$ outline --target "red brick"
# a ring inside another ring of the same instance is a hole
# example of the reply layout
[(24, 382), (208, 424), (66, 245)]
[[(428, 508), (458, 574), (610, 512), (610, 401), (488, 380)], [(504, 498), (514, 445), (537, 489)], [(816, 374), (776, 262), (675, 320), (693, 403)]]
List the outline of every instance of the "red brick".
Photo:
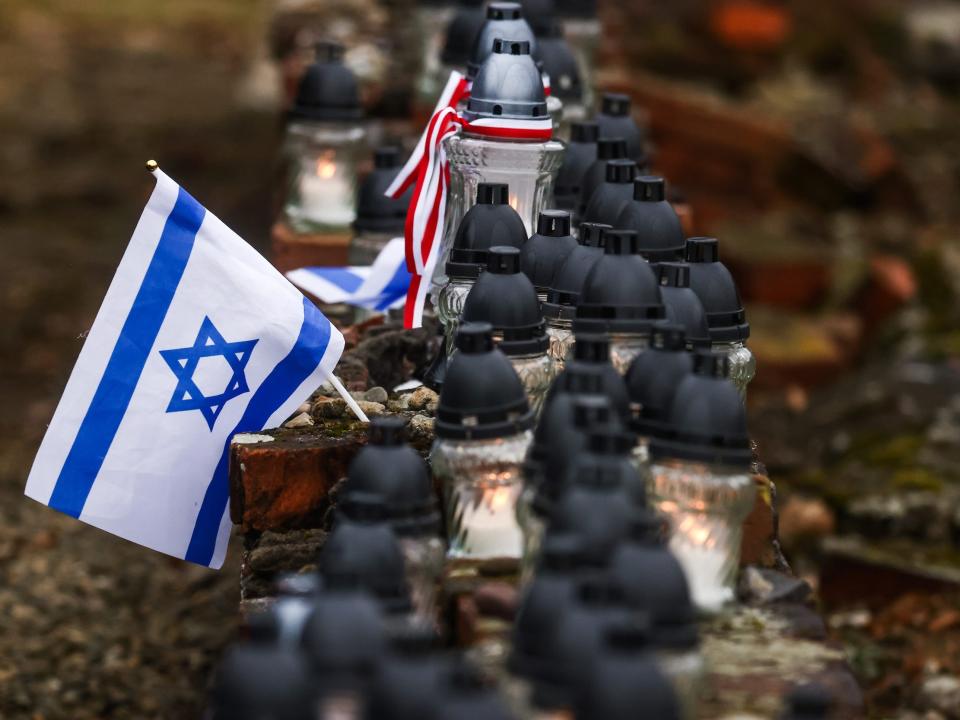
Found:
[(328, 493), (338, 480), (345, 476), (350, 462), (366, 440), (366, 433), (350, 431), (355, 424), (342, 421), (332, 421), (312, 428), (299, 430), (275, 430), (262, 433), (276, 438), (269, 442), (245, 444), (232, 443), (229, 470), (232, 520), (244, 532), (270, 530), (280, 532), (293, 529), (319, 527), (329, 506)]

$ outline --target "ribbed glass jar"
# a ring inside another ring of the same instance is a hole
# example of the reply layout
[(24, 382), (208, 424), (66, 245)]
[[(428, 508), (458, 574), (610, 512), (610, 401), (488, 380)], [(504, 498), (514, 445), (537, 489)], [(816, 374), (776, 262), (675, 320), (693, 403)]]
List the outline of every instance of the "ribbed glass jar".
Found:
[(630, 365), (638, 354), (649, 346), (649, 334), (619, 333), (610, 335), (610, 357), (612, 365), (621, 375), (625, 375)]
[(465, 299), (474, 283), (474, 279), (458, 278), (450, 278), (437, 293), (435, 305), (438, 318), (443, 327), (447, 354), (451, 355), (454, 350), (456, 333), (459, 325)]
[(756, 358), (743, 342), (734, 342), (732, 343), (713, 343), (711, 348), (714, 352), (726, 354), (728, 359), (729, 375), (730, 380), (735, 384), (743, 397), (745, 397), (748, 385), (755, 375), (756, 371)]
[(688, 461), (664, 460), (650, 463), (646, 476), (648, 497), (658, 510), (669, 519), (671, 530), (669, 545), (685, 571), (694, 603), (704, 612), (716, 612), (733, 599), (738, 574), (744, 521), (754, 506), (757, 486), (747, 471)]
[(555, 374), (555, 365), (548, 353), (537, 353), (539, 354), (508, 356), (523, 385), (531, 408), (539, 415), (540, 411)]
[(442, 574), (446, 552), (446, 546), (442, 538), (436, 535), (404, 537), (397, 538), (404, 556), (406, 575), (409, 585), (415, 615), (424, 622), (433, 627), (437, 622), (437, 588)]
[(550, 343), (548, 352), (553, 366), (553, 374), (555, 378), (564, 368), (566, 359), (572, 348), (575, 340), (572, 328), (572, 320), (563, 318), (546, 318), (546, 330)]
[(564, 147), (559, 141), (551, 140), (544, 142), (515, 142), (478, 137), (467, 133), (449, 136), (443, 143), (450, 169), (450, 184), (447, 199), (443, 241), (434, 276), (434, 287), (437, 292), (446, 280), (444, 269), (457, 229), (466, 213), (475, 203), (478, 184), (483, 183), (506, 183), (509, 187), (509, 203), (517, 212), (523, 221), (528, 236), (534, 232), (540, 211), (550, 207), (553, 199), (553, 182), (562, 162)]
[(521, 466), (533, 437), (530, 430), (508, 436), (481, 440), (458, 440), (438, 437), (434, 443), (431, 456), (433, 472), (443, 488), (448, 541), (447, 558), (468, 559), (521, 558), (522, 537), (516, 516), (516, 505), (522, 486)]

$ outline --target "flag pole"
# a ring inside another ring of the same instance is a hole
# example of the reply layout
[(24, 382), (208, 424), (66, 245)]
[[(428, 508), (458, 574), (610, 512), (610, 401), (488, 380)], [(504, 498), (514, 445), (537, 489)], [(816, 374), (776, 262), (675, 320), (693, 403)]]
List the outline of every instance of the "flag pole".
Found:
[(368, 418), (350, 394), (342, 384), (340, 380), (331, 372), (327, 378), (331, 384), (344, 400), (349, 408), (361, 422), (368, 423)]

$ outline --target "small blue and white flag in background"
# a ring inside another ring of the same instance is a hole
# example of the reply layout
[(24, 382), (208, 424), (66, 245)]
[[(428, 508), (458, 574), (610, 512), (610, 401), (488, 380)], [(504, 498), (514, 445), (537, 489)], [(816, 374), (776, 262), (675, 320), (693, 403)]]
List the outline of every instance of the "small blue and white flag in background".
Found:
[(218, 569), (224, 561), (230, 528), (227, 471), (229, 443), (234, 434), (279, 425), (331, 374), (345, 347), (341, 333), (265, 259), (153, 164), (149, 165), (157, 182), (88, 336), (32, 467), (25, 492), (29, 497), (104, 530), (156, 550)]
[(370, 267), (307, 267), (287, 272), (287, 278), (300, 288), (318, 298), (321, 302), (330, 304), (343, 303), (369, 310), (383, 312), (392, 308), (399, 308), (404, 306), (411, 278), (405, 261), (404, 238), (400, 237), (389, 241)]

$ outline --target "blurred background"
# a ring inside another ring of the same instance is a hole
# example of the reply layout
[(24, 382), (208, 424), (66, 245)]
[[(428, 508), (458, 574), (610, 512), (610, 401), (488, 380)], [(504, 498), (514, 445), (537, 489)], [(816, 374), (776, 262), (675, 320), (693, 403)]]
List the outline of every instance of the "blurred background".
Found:
[[(960, 177), (960, 3), (926, 0), (601, 0), (600, 87), (631, 92), (657, 148), (653, 163), (690, 207), (695, 234), (717, 235), (746, 302), (759, 373), (750, 388), (751, 429), (778, 492), (780, 535), (787, 559), (817, 590), (832, 634), (848, 651), (874, 717), (960, 718), (960, 242), (956, 234)], [(302, 29), (345, 43), (348, 63), (361, 78), (367, 113), (398, 135), (412, 133), (420, 43), (413, 0), (85, 0), (4, 0), (0, 7), (0, 367), (0, 716), (14, 718), (181, 718), (198, 716), (212, 663), (235, 629), (239, 553), (218, 573), (164, 558), (47, 510), (22, 496), (26, 472), (152, 184), (142, 164), (153, 159), (250, 243), (268, 252), (285, 102), (304, 60)]]

